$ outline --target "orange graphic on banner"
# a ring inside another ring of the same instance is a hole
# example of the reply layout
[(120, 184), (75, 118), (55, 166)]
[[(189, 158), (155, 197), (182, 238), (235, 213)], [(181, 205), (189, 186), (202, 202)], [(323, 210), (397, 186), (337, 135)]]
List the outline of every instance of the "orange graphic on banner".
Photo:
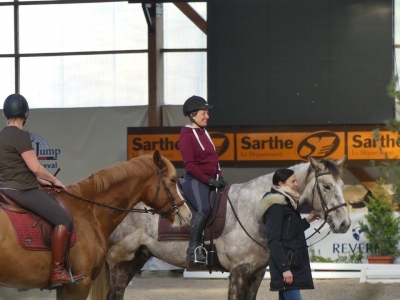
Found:
[(379, 160), (387, 158), (388, 159), (398, 159), (400, 156), (400, 149), (399, 134), (389, 131), (381, 131), (378, 140), (375, 140), (374, 136), (372, 131), (368, 132), (348, 132), (348, 158), (352, 160), (360, 160), (377, 159)]
[[(162, 156), (173, 162), (181, 162), (182, 160), (179, 148), (179, 134), (165, 134), (162, 133), (158, 134), (142, 134), (128, 135), (128, 159), (130, 159), (139, 156), (141, 152), (144, 153), (151, 153), (156, 150), (159, 150)], [(209, 132), (221, 160), (235, 160), (234, 151), (234, 133), (228, 133), (230, 134)]]
[(258, 161), (281, 160), (307, 160), (308, 156), (319, 158), (329, 157), (334, 159), (338, 159), (345, 155), (344, 138), (344, 132), (319, 131), (315, 132), (304, 132), (282, 133), (238, 133), (236, 137), (237, 161)]

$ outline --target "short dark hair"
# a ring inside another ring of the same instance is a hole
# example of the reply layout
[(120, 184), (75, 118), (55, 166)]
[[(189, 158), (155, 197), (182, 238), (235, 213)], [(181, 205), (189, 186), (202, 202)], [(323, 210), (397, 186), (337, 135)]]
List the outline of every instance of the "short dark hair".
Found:
[(274, 174), (272, 179), (273, 185), (279, 185), (279, 182), (284, 182), (290, 177), (294, 174), (294, 171), (290, 169), (277, 169)]

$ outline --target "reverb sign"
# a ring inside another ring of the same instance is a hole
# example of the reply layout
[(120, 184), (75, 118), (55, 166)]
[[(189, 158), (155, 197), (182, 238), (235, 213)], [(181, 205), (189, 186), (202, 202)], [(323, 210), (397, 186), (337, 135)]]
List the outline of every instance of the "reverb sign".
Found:
[[(349, 161), (370, 160), (395, 159), (400, 157), (400, 143), (398, 134), (387, 131), (380, 131), (379, 139), (375, 140), (373, 134), (374, 126), (357, 126), (354, 131), (351, 126), (341, 127), (340, 126), (321, 128), (296, 126), (289, 128), (285, 127), (280, 129), (279, 127), (269, 128), (245, 128), (229, 127), (207, 128), (222, 162), (230, 162), (234, 164), (239, 164), (251, 162), (263, 162), (286, 161), (305, 161), (310, 156), (317, 158), (327, 158), (338, 159), (347, 154)], [(144, 128), (128, 128), (127, 147), (128, 159), (138, 156), (142, 153), (148, 153), (158, 149), (163, 156), (174, 162), (182, 162), (179, 150), (179, 139), (180, 127), (152, 128), (146, 127)]]

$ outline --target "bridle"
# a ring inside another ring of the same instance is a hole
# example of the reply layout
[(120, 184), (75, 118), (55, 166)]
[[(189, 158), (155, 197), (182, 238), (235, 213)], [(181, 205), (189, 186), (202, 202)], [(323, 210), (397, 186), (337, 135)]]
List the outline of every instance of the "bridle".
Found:
[(176, 204), (175, 203), (174, 198), (172, 194), (170, 189), (166, 183), (162, 175), (162, 173), (166, 170), (166, 166), (162, 169), (161, 170), (159, 166), (156, 166), (157, 174), (159, 178), (155, 200), (156, 202), (160, 189), (160, 183), (162, 183), (166, 192), (167, 193), (169, 202), (170, 202), (171, 208), (166, 211), (156, 211), (154, 210), (153, 214), (155, 213), (160, 215), (160, 216), (165, 218), (169, 215), (174, 216), (177, 214), (179, 218), (183, 223), (184, 219), (179, 210), (179, 207), (183, 205), (185, 202), (181, 200), (181, 201)]
[(342, 203), (329, 208), (323, 196), (320, 188), (318, 179), (320, 176), (327, 175), (331, 175), (331, 173), (329, 172), (324, 172), (322, 173), (316, 173), (315, 176), (315, 182), (313, 190), (313, 198), (311, 203), (313, 203), (314, 199), (315, 189), (317, 189), (320, 199), (321, 205), (323, 209), (324, 213), (324, 221), (329, 223), (330, 222), (332, 218), (330, 214), (330, 212), (331, 212), (341, 207), (346, 206), (346, 203)]
[(149, 208), (139, 209), (137, 208), (127, 209), (98, 202), (78, 196), (71, 193), (65, 190), (60, 191), (76, 199), (111, 209), (121, 211), (144, 213), (158, 214), (164, 218), (170, 215), (173, 216), (177, 215), (182, 223), (184, 219), (179, 210), (179, 207), (183, 205), (186, 202), (182, 201), (175, 204), (174, 198), (172, 194), (170, 189), (166, 183), (162, 175), (166, 170), (166, 168), (161, 169), (157, 165), (156, 168), (157, 174), (159, 178), (157, 189), (154, 202), (156, 202), (161, 188), (161, 182), (166, 191), (171, 208), (165, 211), (163, 210), (147, 209)]
[[(321, 204), (324, 214), (324, 221), (317, 230), (314, 228), (315, 232), (305, 239), (307, 240), (311, 238), (311, 237), (317, 233), (320, 233), (320, 229), (327, 223), (329, 224), (332, 220), (332, 216), (329, 214), (333, 211), (341, 207), (346, 206), (346, 203), (342, 203), (329, 208), (322, 194), (321, 188), (320, 188), (318, 179), (320, 176), (327, 175), (331, 175), (331, 173), (329, 172), (315, 173), (315, 181), (313, 189), (313, 197), (311, 203), (311, 207), (314, 200), (315, 192), (315, 190), (317, 190), (320, 200)], [(327, 234), (322, 238), (325, 238), (330, 232), (329, 230)]]

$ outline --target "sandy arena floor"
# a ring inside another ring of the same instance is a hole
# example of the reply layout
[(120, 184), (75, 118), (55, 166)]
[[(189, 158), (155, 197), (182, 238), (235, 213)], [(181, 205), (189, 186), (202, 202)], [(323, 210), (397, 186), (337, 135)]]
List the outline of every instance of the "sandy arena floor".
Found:
[[(125, 296), (125, 300), (222, 300), (227, 299), (227, 293), (228, 279), (186, 279), (181, 276), (175, 277), (145, 277), (141, 276), (135, 278), (126, 290)], [(400, 283), (392, 284), (372, 284), (366, 283), (360, 284), (358, 279), (326, 279), (322, 280), (314, 280), (316, 290), (302, 290), (303, 300), (384, 300), (400, 300)], [(19, 292), (14, 289), (8, 289), (2, 288), (0, 291), (0, 300), (10, 300), (21, 299), (26, 300), (55, 299), (55, 292), (34, 290)], [(269, 285), (269, 280), (264, 280), (259, 291), (257, 299), (263, 300), (271, 299), (278, 300), (277, 293), (268, 291)]]

